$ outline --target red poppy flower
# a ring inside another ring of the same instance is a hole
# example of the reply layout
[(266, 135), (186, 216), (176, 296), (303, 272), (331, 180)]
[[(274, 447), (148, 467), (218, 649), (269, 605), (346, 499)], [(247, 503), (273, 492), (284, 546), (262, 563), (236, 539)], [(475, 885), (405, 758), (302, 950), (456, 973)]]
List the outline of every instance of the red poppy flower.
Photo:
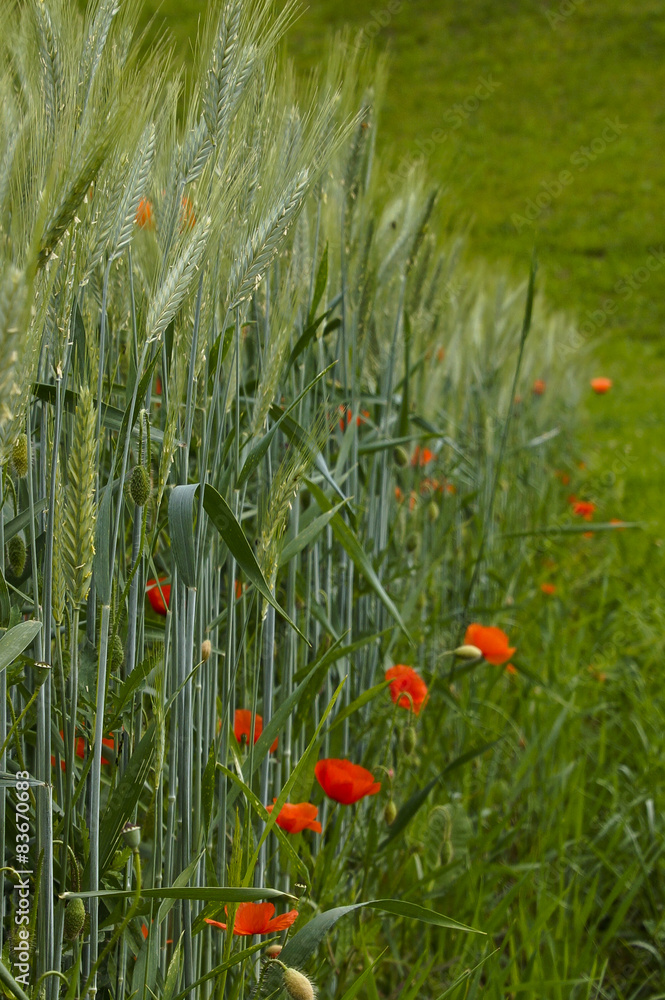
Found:
[(572, 504), (572, 514), (583, 517), (586, 521), (591, 521), (594, 513), (597, 508), (593, 502), (589, 501), (581, 501), (575, 500)]
[(541, 395), (545, 393), (546, 387), (546, 382), (542, 379), (536, 379), (533, 384), (532, 390), (535, 395)]
[(625, 522), (620, 519), (612, 518), (609, 523), (614, 526), (615, 530), (625, 530)]
[[(84, 760), (85, 754), (85, 740), (83, 736), (76, 738), (75, 747), (75, 752), (77, 757)], [(115, 757), (115, 742), (113, 737), (110, 733), (107, 738), (102, 739), (103, 745), (111, 749)], [(102, 754), (101, 761), (102, 765), (109, 765), (113, 762)], [(61, 770), (66, 770), (65, 760), (61, 760)], [(55, 756), (51, 755), (51, 766), (55, 766)], [(60, 736), (64, 739), (64, 733), (60, 730)]]
[[(286, 929), (294, 923), (298, 916), (298, 910), (292, 910), (274, 918), (275, 908), (274, 904), (267, 902), (259, 903), (245, 902), (239, 904), (234, 920), (233, 933), (240, 936), (251, 936), (257, 934), (269, 934)], [(205, 917), (206, 922), (225, 931), (228, 925)], [(228, 912), (226, 906), (224, 912)]]
[[(250, 738), (252, 722), (252, 714), (249, 710), (243, 709), (236, 709), (234, 716), (234, 733), (238, 742), (242, 744), (248, 744)], [(263, 729), (263, 717), (257, 714), (255, 717), (254, 730), (254, 744), (258, 741)], [(269, 751), (274, 752), (278, 744), (278, 739), (276, 738)]]
[(235, 590), (235, 595), (237, 601), (242, 597), (244, 589), (243, 583), (238, 579), (236, 579), (234, 588)]
[(161, 396), (162, 394), (162, 382), (160, 377), (158, 374), (155, 381), (155, 391), (156, 395)]
[(426, 684), (415, 670), (409, 666), (398, 664), (387, 670), (385, 674), (386, 680), (390, 681), (390, 692), (392, 701), (402, 707), (412, 711), (418, 715), (428, 699), (428, 689)]
[(476, 623), (472, 623), (467, 628), (464, 641), (464, 645), (473, 645), (480, 649), (486, 661), (498, 667), (507, 662), (516, 651), (516, 647), (509, 647), (507, 635), (500, 629), (496, 627), (489, 627)]
[(443, 347), (439, 347), (437, 351), (436, 356), (438, 361), (441, 362), (445, 359), (445, 350)]
[[(318, 808), (311, 803), (285, 803), (282, 807), (276, 820), (277, 825), (288, 833), (293, 834), (299, 833), (306, 829), (310, 829), (318, 833), (322, 832), (321, 824), (317, 821)], [(267, 805), (266, 808), (269, 813), (273, 812), (274, 805)], [(278, 801), (274, 798), (273, 802)]]
[(163, 577), (159, 579), (159, 587), (158, 582), (155, 578), (147, 580), (146, 590), (149, 601), (154, 611), (162, 616), (166, 616), (170, 603), (171, 584), (162, 583), (167, 578)]
[(346, 805), (354, 804), (366, 796), (377, 794), (381, 787), (381, 783), (375, 781), (370, 771), (345, 759), (328, 758), (318, 761), (315, 767), (315, 776), (327, 796), (337, 802)]
[(414, 450), (411, 459), (411, 465), (423, 467), (433, 460), (435, 456), (433, 452), (427, 448), (417, 445)]
[(611, 379), (604, 377), (597, 377), (590, 380), (591, 389), (597, 394), (605, 394), (611, 389), (613, 384)]
[(395, 486), (395, 498), (398, 503), (402, 503), (404, 499), (404, 495), (403, 492), (399, 486)]
[(153, 206), (149, 199), (145, 198), (141, 198), (138, 205), (135, 218), (136, 224), (140, 227), (154, 229), (155, 225), (153, 213)]
[(547, 595), (551, 595), (555, 594), (557, 589), (555, 584), (547, 582), (543, 582), (540, 586), (542, 592)]
[(505, 668), (506, 672), (512, 675), (516, 675), (517, 674), (517, 670), (512, 663), (508, 663)]
[(568, 485), (570, 482), (570, 476), (566, 472), (559, 470), (555, 470), (554, 475), (560, 480), (563, 485)]

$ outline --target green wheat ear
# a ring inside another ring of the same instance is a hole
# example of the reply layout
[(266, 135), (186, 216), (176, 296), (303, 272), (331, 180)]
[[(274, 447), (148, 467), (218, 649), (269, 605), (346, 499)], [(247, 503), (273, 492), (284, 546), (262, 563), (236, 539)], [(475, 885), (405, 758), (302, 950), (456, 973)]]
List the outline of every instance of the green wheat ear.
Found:
[(73, 440), (67, 470), (68, 476), (62, 520), (62, 550), (63, 572), (65, 587), (74, 606), (80, 606), (85, 600), (89, 590), (94, 552), (95, 514), (94, 494), (95, 480), (95, 429), (96, 423), (91, 391), (87, 387), (81, 390), (75, 414)]

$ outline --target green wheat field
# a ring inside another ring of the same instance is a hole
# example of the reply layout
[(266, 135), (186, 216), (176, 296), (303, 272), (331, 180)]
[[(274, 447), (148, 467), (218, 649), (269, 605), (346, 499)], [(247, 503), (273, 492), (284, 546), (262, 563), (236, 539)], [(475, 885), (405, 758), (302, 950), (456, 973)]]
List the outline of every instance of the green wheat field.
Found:
[(664, 12), (658, 2), (466, 3), (378, 0), (381, 5), (230, 0), (157, 6), (137, 0), (0, 0), (0, 837), (0, 996), (28, 1000), (394, 1000), (655, 1000), (665, 997), (663, 586), (662, 330), (665, 252), (660, 221)]

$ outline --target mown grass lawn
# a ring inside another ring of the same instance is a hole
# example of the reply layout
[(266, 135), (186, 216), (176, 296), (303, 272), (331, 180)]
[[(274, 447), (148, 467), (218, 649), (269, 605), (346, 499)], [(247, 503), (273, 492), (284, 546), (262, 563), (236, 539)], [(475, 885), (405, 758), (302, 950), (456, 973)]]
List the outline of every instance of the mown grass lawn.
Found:
[[(288, 36), (288, 46), (303, 69), (316, 65), (325, 55), (328, 34), (346, 24), (364, 32), (362, 39), (390, 52), (390, 75), (378, 142), (388, 176), (433, 147), (426, 159), (429, 174), (441, 186), (440, 225), (456, 230), (471, 224), (468, 254), (496, 263), (515, 276), (525, 275), (534, 245), (540, 261), (540, 286), (554, 307), (567, 310), (584, 320), (595, 349), (593, 364), (579, 350), (566, 353), (572, 378), (586, 377), (590, 370), (613, 377), (616, 386), (609, 396), (591, 399), (580, 417), (580, 441), (591, 477), (614, 465), (623, 483), (624, 501), (614, 515), (647, 520), (654, 539), (665, 530), (661, 498), (665, 485), (665, 438), (658, 433), (665, 419), (665, 349), (661, 342), (665, 306), (665, 235), (663, 228), (665, 162), (662, 158), (665, 12), (659, 0), (648, 0), (638, 6), (625, 0), (587, 0), (555, 2), (469, 0), (461, 5), (448, 0), (394, 0), (318, 0), (307, 8)], [(158, 7), (182, 49), (191, 46), (203, 3), (192, 0), (186, 5), (167, 0)], [(496, 89), (478, 101), (472, 100), (483, 79)], [(660, 249), (659, 267), (648, 271), (651, 248)], [(522, 223), (540, 195), (535, 221)], [(556, 195), (561, 171), (569, 171), (570, 179)], [(610, 142), (607, 137), (608, 121), (619, 126)]]

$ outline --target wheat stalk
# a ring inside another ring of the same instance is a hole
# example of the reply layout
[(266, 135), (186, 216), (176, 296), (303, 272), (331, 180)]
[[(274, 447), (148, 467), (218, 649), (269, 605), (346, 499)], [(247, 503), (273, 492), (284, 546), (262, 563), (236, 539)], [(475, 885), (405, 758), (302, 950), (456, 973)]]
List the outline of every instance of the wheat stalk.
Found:
[(94, 496), (96, 476), (96, 445), (95, 434), (96, 418), (90, 388), (81, 388), (74, 418), (73, 437), (67, 468), (67, 484), (65, 488), (65, 499), (62, 515), (62, 570), (66, 589), (74, 607), (80, 607), (86, 599), (90, 585), (94, 552), (95, 512)]

